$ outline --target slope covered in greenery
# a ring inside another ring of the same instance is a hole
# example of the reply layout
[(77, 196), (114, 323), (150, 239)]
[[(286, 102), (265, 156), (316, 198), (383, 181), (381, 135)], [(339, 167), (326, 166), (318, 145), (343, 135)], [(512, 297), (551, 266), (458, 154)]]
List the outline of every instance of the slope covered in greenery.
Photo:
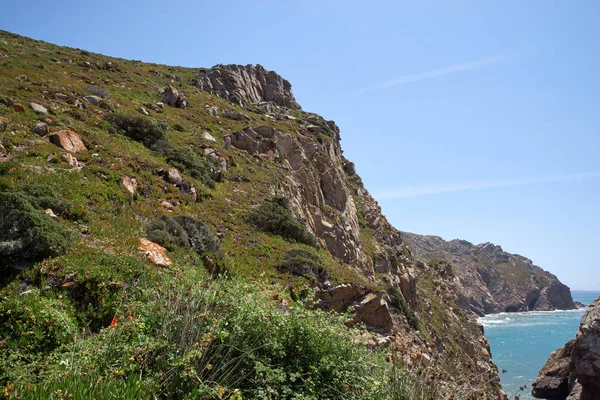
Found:
[[(286, 118), (274, 118), (258, 106), (239, 106), (194, 86), (199, 70), (116, 59), (0, 32), (0, 274), (0, 386), (8, 398), (81, 398), (93, 392), (93, 397), (211, 399), (321, 399), (426, 398), (461, 392), (464, 398), (500, 398), (496, 372), (484, 347), (471, 342), (482, 336), (476, 326), (435, 289), (441, 282), (437, 272), (422, 265), (419, 300), (415, 281), (403, 265), (397, 266), (409, 286), (399, 292), (400, 278), (388, 282), (372, 269), (382, 253), (381, 235), (395, 235), (388, 226), (376, 233), (359, 177), (350, 175), (342, 177), (351, 192), (334, 192), (321, 207), (324, 216), (342, 221), (347, 215), (336, 209), (340, 197), (355, 201), (361, 244), (342, 247), (358, 253), (360, 263), (344, 263), (344, 257), (331, 255), (331, 249), (338, 249), (335, 236), (314, 235), (298, 213), (298, 203), (285, 198), (295, 164), (292, 154), (281, 158), (268, 151), (258, 154), (225, 145), (224, 136), (252, 127), (269, 127), (294, 141), (301, 131), (313, 132), (301, 138), (307, 147), (339, 142), (331, 123), (297, 109), (287, 110)], [(393, 323), (393, 330), (375, 336), (362, 326), (372, 323), (367, 312), (359, 319), (351, 314), (324, 312), (315, 307), (314, 290), (326, 291), (333, 287), (350, 288), (360, 294), (356, 307), (374, 307)], [(154, 262), (140, 249), (142, 237), (166, 248), (162, 262)], [(454, 376), (433, 373), (423, 352), (440, 355), (431, 366), (458, 365)], [(166, 92), (176, 90), (181, 96), (170, 106), (161, 102)], [(403, 262), (412, 263), (409, 252), (399, 247)], [(337, 166), (339, 159), (318, 153)], [(326, 170), (323, 185), (333, 186)], [(466, 378), (459, 377), (461, 368), (472, 373)], [(329, 230), (332, 224), (323, 220), (318, 222)]]

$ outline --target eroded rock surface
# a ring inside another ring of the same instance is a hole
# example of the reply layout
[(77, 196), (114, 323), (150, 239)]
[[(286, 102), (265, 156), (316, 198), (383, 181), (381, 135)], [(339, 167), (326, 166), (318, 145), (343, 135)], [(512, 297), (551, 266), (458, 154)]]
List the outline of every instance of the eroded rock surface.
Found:
[(534, 397), (539, 398), (563, 400), (600, 400), (600, 296), (587, 308), (581, 321), (579, 330), (575, 339), (570, 341), (562, 348), (552, 353), (546, 364), (542, 369), (533, 385), (532, 393)]
[(195, 86), (205, 91), (214, 93), (219, 96), (232, 102), (243, 106), (256, 105), (262, 102), (272, 102), (277, 105), (294, 109), (301, 109), (300, 105), (296, 101), (291, 90), (291, 84), (273, 71), (268, 71), (260, 65), (218, 65), (210, 69), (202, 69), (194, 81)]
[(463, 309), (480, 315), (499, 312), (518, 312), (536, 310), (540, 311), (576, 309), (569, 288), (563, 284), (552, 274), (533, 264), (531, 260), (519, 255), (506, 252), (499, 246), (489, 243), (476, 245), (464, 240), (456, 240), (446, 241), (436, 236), (427, 236), (404, 232), (402, 236), (416, 256), (425, 263), (443, 260), (451, 264), (459, 282), (460, 292), (458, 303)]

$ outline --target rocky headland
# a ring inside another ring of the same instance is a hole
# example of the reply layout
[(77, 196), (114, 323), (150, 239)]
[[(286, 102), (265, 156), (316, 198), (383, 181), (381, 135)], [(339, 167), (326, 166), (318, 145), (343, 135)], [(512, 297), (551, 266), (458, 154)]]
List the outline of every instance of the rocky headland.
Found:
[(553, 352), (532, 385), (532, 395), (537, 398), (561, 400), (600, 400), (600, 296), (587, 308), (579, 327), (576, 338), (566, 343), (564, 347)]
[(436, 236), (426, 236), (402, 231), (402, 237), (417, 258), (426, 263), (431, 264), (445, 262), (451, 265), (456, 277), (455, 282), (458, 288), (458, 304), (465, 310), (481, 316), (486, 314), (504, 312), (543, 311), (576, 309), (569, 288), (558, 280), (556, 276), (533, 264), (531, 260), (520, 255), (506, 252), (499, 246), (489, 243), (475, 245), (465, 240), (452, 240), (448, 241)]

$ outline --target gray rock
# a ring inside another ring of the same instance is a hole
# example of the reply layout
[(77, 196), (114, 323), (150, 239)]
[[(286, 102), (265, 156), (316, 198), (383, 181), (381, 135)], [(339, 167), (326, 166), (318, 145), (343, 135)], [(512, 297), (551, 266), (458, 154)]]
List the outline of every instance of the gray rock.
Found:
[(35, 112), (42, 115), (46, 115), (48, 114), (48, 110), (46, 108), (39, 104), (35, 103), (31, 103), (29, 104), (33, 111)]
[(160, 93), (161, 97), (161, 102), (168, 105), (172, 107), (183, 108), (187, 108), (187, 103), (182, 95), (180, 95), (176, 88), (170, 85), (168, 87), (161, 89)]
[(179, 172), (176, 168), (170, 168), (167, 172), (167, 181), (178, 186), (182, 184), (183, 180)]
[(149, 112), (143, 107), (141, 107), (138, 109), (138, 113), (139, 112), (144, 115), (149, 116)]
[(84, 96), (84, 100), (88, 101), (91, 105), (92, 104), (96, 106), (99, 106), (103, 100), (102, 98), (94, 95)]
[(49, 128), (47, 124), (42, 122), (43, 123), (38, 123), (31, 128), (31, 132), (32, 132), (40, 136), (43, 136), (49, 133)]
[(219, 115), (218, 114), (218, 108), (216, 107), (208, 107), (207, 110), (208, 111), (210, 115), (215, 116)]
[(237, 104), (244, 106), (268, 102), (293, 109), (301, 109), (296, 101), (291, 90), (291, 84), (273, 71), (267, 71), (260, 65), (248, 65), (244, 66), (238, 65), (218, 65), (208, 70), (203, 70), (195, 77), (195, 85), (202, 90), (214, 93), (218, 96)]

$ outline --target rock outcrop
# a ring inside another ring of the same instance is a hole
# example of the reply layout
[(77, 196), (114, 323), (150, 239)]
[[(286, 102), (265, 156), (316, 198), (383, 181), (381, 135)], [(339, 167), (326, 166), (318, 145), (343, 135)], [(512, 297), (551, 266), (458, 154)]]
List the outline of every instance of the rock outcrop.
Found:
[(480, 315), (498, 312), (516, 312), (538, 310), (538, 311), (576, 309), (569, 288), (563, 284), (552, 274), (533, 264), (531, 260), (522, 256), (505, 252), (501, 247), (490, 243), (475, 245), (463, 240), (446, 241), (436, 236), (427, 236), (404, 232), (402, 236), (415, 255), (425, 263), (436, 263), (443, 260), (452, 264), (459, 288), (459, 305), (465, 310)]
[(581, 321), (579, 330), (575, 339), (568, 342), (564, 347), (552, 353), (547, 362), (532, 385), (532, 393), (534, 397), (540, 398), (561, 400), (565, 399), (574, 400), (600, 400), (600, 297), (597, 297), (587, 309)]
[(260, 65), (217, 65), (210, 69), (202, 69), (194, 81), (194, 85), (202, 90), (213, 93), (229, 101), (242, 106), (257, 105), (263, 102), (271, 102), (276, 105), (293, 109), (301, 109), (300, 105), (296, 101), (291, 90), (291, 84), (273, 71), (268, 71)]

